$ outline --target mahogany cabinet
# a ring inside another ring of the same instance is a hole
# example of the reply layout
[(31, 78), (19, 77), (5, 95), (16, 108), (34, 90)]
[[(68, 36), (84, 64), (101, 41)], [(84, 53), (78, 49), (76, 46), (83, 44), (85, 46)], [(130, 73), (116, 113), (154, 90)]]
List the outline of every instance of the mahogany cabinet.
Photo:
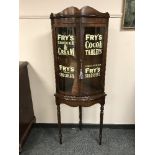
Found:
[(105, 80), (106, 59), (107, 47), (108, 27), (109, 17), (109, 13), (102, 13), (88, 6), (79, 9), (75, 7), (70, 7), (65, 9), (61, 12), (56, 14), (51, 13), (50, 17), (52, 30), (53, 42), (54, 59), (56, 83), (56, 91), (55, 95), (57, 108), (59, 131), (60, 145), (62, 142), (61, 125), (61, 121), (60, 104), (66, 104), (70, 106), (75, 107), (79, 106), (79, 126), (81, 130), (82, 118), (82, 107), (86, 107), (91, 106), (97, 103), (101, 104), (100, 115), (100, 125), (99, 140), (99, 144), (101, 144), (102, 136), (103, 112), (104, 111), (105, 97), (106, 95), (104, 90)]
[(26, 140), (27, 137), (33, 124), (36, 120), (34, 114), (32, 102), (30, 86), (28, 72), (27, 65), (29, 64), (26, 62), (20, 62), (19, 69), (19, 150), (21, 153), (22, 147), (23, 145)]

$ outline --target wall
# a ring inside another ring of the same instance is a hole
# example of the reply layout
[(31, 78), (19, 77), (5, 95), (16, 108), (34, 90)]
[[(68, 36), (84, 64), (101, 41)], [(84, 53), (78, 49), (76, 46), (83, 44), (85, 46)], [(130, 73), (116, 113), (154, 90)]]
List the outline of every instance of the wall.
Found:
[[(35, 115), (38, 123), (56, 123), (57, 121), (56, 109), (55, 100), (53, 95), (55, 91), (55, 82), (53, 60), (53, 55), (52, 40), (50, 21), (48, 18), (51, 12), (57, 13), (61, 11), (65, 8), (70, 6), (74, 6), (80, 8), (87, 5), (93, 7), (102, 12), (109, 12), (111, 16), (109, 23), (109, 32), (108, 41), (107, 60), (106, 79), (105, 92), (107, 93), (104, 117), (104, 123), (109, 124), (134, 124), (135, 120), (134, 108), (135, 104), (134, 99), (134, 31), (127, 31), (121, 30), (121, 21), (123, 0), (74, 0), (48, 0), (44, 1), (40, 0), (20, 0), (20, 60), (25, 60), (30, 63), (29, 68), (29, 72), (33, 103)], [(99, 123), (99, 105), (95, 105), (88, 108), (83, 108), (83, 123), (92, 123), (96, 124)], [(78, 123), (78, 108), (73, 108), (63, 105), (61, 110), (62, 114), (62, 123)]]

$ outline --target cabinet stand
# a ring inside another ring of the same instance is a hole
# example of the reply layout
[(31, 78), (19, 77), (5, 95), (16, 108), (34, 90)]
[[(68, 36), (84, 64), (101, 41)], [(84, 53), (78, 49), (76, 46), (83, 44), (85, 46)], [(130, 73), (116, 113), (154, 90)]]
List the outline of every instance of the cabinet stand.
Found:
[(105, 98), (106, 94), (103, 94), (99, 96), (97, 95), (92, 97), (88, 99), (81, 97), (76, 97), (62, 96), (59, 94), (55, 94), (57, 107), (58, 124), (59, 132), (59, 141), (61, 145), (62, 143), (62, 134), (61, 127), (62, 129), (61, 122), (61, 114), (60, 105), (63, 104), (70, 105), (68, 106), (75, 107), (79, 107), (79, 128), (81, 131), (82, 127), (82, 107), (88, 107), (93, 105), (97, 103), (101, 104), (100, 105), (100, 118), (99, 135), (99, 145), (103, 144), (102, 143), (102, 135), (103, 119), (104, 110)]

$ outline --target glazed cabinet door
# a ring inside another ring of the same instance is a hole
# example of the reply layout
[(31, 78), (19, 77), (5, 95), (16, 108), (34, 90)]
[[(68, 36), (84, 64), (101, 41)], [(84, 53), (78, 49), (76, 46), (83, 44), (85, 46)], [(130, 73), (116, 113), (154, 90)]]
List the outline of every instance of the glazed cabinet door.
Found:
[(57, 87), (57, 92), (66, 95), (78, 95), (79, 93), (79, 68), (78, 66), (79, 62), (78, 45), (79, 29), (78, 24), (75, 23), (77, 22), (66, 24), (65, 22), (61, 21), (61, 24), (55, 24), (53, 31), (53, 36), (55, 41), (53, 42), (56, 50), (54, 51), (55, 61), (55, 67)]
[(83, 74), (83, 76), (81, 79), (81, 86), (80, 90), (81, 96), (90, 95), (94, 95), (98, 93), (103, 93), (104, 91), (104, 84), (105, 78), (104, 80), (105, 74), (106, 54), (107, 34), (107, 25), (104, 23), (98, 24), (100, 23), (89, 23), (87, 24), (83, 23), (85, 24), (81, 24), (81, 37), (81, 46), (81, 70)]

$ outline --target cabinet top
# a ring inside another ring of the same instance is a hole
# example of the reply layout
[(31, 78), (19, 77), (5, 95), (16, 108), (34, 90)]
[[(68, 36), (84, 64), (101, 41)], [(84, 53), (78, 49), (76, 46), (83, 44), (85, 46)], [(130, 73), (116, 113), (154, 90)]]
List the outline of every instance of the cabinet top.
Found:
[(69, 7), (60, 12), (56, 14), (51, 13), (50, 17), (51, 19), (58, 18), (68, 18), (77, 17), (75, 18), (84, 17), (93, 17), (97, 18), (95, 17), (100, 18), (109, 18), (110, 16), (108, 12), (104, 13), (100, 12), (93, 8), (89, 6), (81, 7), (83, 8), (79, 9), (75, 7), (71, 6), (73, 7)]

